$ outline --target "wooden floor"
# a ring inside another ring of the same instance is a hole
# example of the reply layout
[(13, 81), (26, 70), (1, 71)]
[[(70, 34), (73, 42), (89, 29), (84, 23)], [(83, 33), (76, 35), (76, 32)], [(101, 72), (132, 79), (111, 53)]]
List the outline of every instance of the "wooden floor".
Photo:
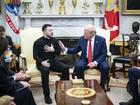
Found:
[[(126, 88), (115, 87), (111, 87), (111, 91), (109, 92), (107, 92), (107, 94), (112, 101), (114, 105), (119, 105), (119, 102), (123, 101), (127, 101), (132, 97), (127, 93)], [(43, 93), (42, 92), (42, 88), (40, 87), (32, 87), (31, 89), (33, 93), (35, 100), (37, 104), (37, 105), (48, 105), (46, 104), (45, 104), (44, 99)], [(51, 92), (51, 97), (53, 101), (53, 103), (51, 105), (56, 105), (54, 97), (55, 89), (55, 85), (51, 85), (53, 86), (50, 86)], [(49, 105), (51, 104), (47, 104)]]

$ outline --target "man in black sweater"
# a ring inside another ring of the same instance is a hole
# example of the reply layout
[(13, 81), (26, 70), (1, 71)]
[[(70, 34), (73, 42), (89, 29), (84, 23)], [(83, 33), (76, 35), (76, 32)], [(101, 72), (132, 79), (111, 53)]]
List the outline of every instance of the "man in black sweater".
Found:
[(61, 78), (61, 80), (69, 80), (69, 70), (68, 65), (67, 67), (64, 63), (60, 62), (58, 58), (56, 57), (60, 55), (61, 49), (58, 43), (58, 41), (57, 39), (53, 37), (53, 28), (51, 24), (44, 24), (42, 28), (43, 36), (38, 39), (34, 42), (33, 49), (33, 56), (36, 61), (36, 65), (38, 69), (41, 73), (42, 82), (42, 86), (44, 95), (45, 102), (48, 104), (51, 104), (52, 102), (51, 98), (50, 97), (49, 80), (49, 70), (54, 71), (62, 73)]

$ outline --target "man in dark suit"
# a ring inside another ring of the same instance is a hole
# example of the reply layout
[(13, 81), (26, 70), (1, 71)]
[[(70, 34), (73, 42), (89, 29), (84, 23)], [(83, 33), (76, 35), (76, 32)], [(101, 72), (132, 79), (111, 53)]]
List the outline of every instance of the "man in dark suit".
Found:
[(15, 73), (7, 69), (7, 67), (5, 65), (4, 58), (4, 54), (6, 53), (8, 46), (8, 42), (6, 38), (2, 37), (0, 37), (0, 96), (5, 95), (9, 95), (13, 97), (14, 97), (14, 101), (16, 104), (17, 105), (36, 105), (35, 101), (34, 100), (33, 96), (29, 88), (30, 85), (26, 82), (23, 80), (25, 80), (25, 76), (20, 73)]
[(9, 47), (12, 52), (13, 53), (14, 53), (14, 49), (15, 49), (13, 40), (12, 40), (11, 36), (7, 35), (5, 31), (4, 29), (1, 33), (0, 31), (0, 36), (5, 37), (7, 39), (8, 43), (8, 49)]
[(94, 26), (90, 25), (86, 25), (84, 29), (84, 36), (80, 37), (78, 44), (73, 48), (66, 48), (60, 40), (59, 44), (63, 51), (67, 52), (69, 54), (75, 54), (81, 51), (81, 54), (80, 59), (76, 64), (74, 70), (74, 71), (79, 79), (80, 78), (84, 79), (84, 74), (83, 72), (88, 68), (96, 68), (101, 71), (101, 79), (100, 84), (105, 90), (105, 85), (108, 78), (109, 72), (109, 65), (106, 60), (107, 55), (107, 51), (106, 42), (104, 38), (100, 36), (96, 35), (96, 30)]
[(51, 98), (50, 97), (49, 80), (49, 74), (50, 70), (53, 71), (59, 72), (62, 73), (61, 78), (61, 80), (69, 80), (69, 70), (68, 65), (67, 67), (64, 63), (60, 62), (58, 58), (56, 57), (60, 55), (61, 49), (56, 38), (53, 37), (53, 28), (51, 24), (44, 24), (42, 28), (43, 36), (38, 39), (34, 42), (33, 49), (33, 56), (36, 61), (36, 65), (38, 69), (41, 73), (42, 82), (42, 86), (44, 95), (45, 102), (48, 104), (51, 104), (52, 102)]
[(128, 92), (130, 92), (130, 94), (131, 94), (133, 98), (127, 102), (121, 102), (118, 104), (123, 105), (140, 105), (140, 94), (138, 94), (138, 79), (140, 79), (140, 69), (138, 68), (130, 68), (128, 71), (129, 79), (128, 88), (129, 86)]

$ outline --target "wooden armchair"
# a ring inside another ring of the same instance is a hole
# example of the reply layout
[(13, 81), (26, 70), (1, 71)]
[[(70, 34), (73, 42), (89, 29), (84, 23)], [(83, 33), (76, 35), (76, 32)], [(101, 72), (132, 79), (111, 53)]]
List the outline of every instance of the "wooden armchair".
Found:
[[(121, 52), (122, 54), (123, 55), (114, 58), (113, 61), (112, 65), (111, 70), (113, 74), (113, 77), (119, 78), (117, 77), (116, 77), (115, 73), (118, 72), (123, 72), (124, 76), (128, 71), (127, 69), (133, 66), (134, 64), (134, 60), (137, 59), (138, 53), (138, 46), (137, 46), (139, 38), (136, 38), (138, 37), (132, 34), (122, 34), (123, 43)], [(122, 64), (122, 67), (117, 67), (116, 65), (117, 63)], [(128, 44), (128, 46), (125, 46), (125, 42), (129, 43)], [(126, 41), (127, 37), (129, 40)]]

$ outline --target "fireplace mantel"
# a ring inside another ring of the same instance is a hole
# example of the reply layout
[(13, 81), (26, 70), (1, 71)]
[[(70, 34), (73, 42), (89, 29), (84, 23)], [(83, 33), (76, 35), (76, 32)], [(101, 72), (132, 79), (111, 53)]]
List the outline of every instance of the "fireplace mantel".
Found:
[(34, 19), (40, 19), (38, 20), (43, 19), (86, 19), (90, 18), (94, 20), (94, 25), (98, 27), (100, 27), (100, 19), (104, 17), (105, 16), (101, 14), (99, 15), (20, 15), (20, 18), (23, 18), (25, 21), (25, 26), (26, 28), (31, 27), (32, 21)]
[(95, 14), (91, 15), (20, 15), (21, 18), (89, 18), (100, 17), (98, 18), (103, 17), (105, 16), (103, 14), (93, 15)]
[[(80, 37), (78, 36), (84, 33), (82, 33), (83, 31), (83, 26), (85, 26), (87, 24), (92, 24), (96, 26), (97, 27), (101, 27), (103, 21), (102, 21), (104, 17), (104, 15), (103, 14), (95, 15), (97, 14), (94, 14), (90, 15), (20, 15), (20, 18), (23, 22), (24, 20), (24, 30), (25, 28), (36, 27), (42, 27), (43, 24), (48, 23), (52, 24), (53, 25), (55, 29), (54, 29), (56, 37), (64, 37), (62, 36), (70, 37), (68, 36), (73, 37)], [(71, 35), (71, 32), (75, 33), (73, 34), (75, 35)]]

